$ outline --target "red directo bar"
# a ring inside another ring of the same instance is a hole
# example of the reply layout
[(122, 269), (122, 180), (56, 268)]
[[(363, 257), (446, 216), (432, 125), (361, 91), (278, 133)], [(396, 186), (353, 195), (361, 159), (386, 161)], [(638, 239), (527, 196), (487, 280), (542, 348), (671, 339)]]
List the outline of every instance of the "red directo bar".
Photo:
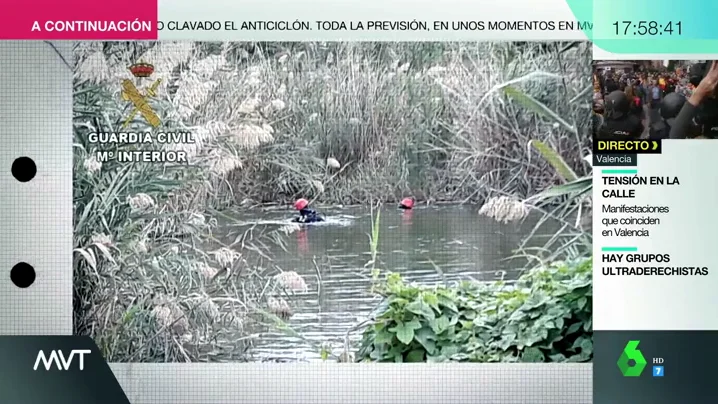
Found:
[(3, 9), (0, 13), (0, 40), (156, 40), (158, 36), (157, 26), (158, 8), (158, 0), (106, 0), (102, 1), (86, 0), (26, 0), (20, 1), (4, 2)]

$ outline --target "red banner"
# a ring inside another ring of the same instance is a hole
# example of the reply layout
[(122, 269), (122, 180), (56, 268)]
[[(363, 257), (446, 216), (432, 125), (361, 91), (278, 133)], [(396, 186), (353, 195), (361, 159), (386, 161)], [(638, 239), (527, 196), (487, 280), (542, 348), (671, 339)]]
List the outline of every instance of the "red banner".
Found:
[(157, 0), (144, 1), (130, 0), (121, 1), (115, 0), (94, 1), (90, 0), (26, 0), (5, 2), (0, 13), (0, 39), (29, 40), (155, 40), (158, 36), (157, 24), (158, 10)]

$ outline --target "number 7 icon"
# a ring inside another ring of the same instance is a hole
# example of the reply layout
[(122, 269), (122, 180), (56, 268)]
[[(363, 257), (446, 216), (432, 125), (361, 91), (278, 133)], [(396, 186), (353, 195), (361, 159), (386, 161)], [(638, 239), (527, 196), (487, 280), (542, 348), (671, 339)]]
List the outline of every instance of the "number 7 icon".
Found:
[(662, 366), (653, 366), (653, 377), (663, 377), (664, 375), (664, 367)]

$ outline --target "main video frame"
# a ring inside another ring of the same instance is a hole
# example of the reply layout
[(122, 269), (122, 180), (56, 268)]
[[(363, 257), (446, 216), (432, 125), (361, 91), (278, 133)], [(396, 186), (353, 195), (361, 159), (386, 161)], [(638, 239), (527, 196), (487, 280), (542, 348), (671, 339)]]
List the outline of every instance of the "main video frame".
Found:
[(109, 362), (225, 362), (246, 361), (435, 362), (584, 362), (592, 360), (591, 279), (590, 128), (591, 59), (589, 43), (482, 42), (478, 43), (87, 43), (78, 44), (74, 102), (75, 334), (92, 336)]

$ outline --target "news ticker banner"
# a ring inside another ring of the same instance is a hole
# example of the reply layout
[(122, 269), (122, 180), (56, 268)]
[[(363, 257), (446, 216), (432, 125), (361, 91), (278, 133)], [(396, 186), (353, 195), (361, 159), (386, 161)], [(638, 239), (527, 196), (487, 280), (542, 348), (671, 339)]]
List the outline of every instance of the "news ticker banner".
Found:
[(705, 376), (707, 369), (718, 357), (718, 318), (713, 313), (718, 304), (718, 257), (713, 239), (714, 228), (718, 225), (718, 211), (712, 208), (718, 198), (718, 187), (714, 186), (718, 163), (714, 157), (718, 152), (718, 143), (713, 140), (668, 140), (661, 143), (648, 141), (626, 142), (595, 141), (593, 163), (594, 304), (593, 309), (594, 344), (594, 403), (649, 403), (714, 402), (718, 397), (718, 389)]
[(158, 18), (157, 0), (142, 1), (132, 0), (125, 1), (111, 0), (92, 2), (88, 0), (68, 0), (62, 1), (42, 0), (4, 1), (0, 18), (0, 40), (122, 40), (152, 40), (157, 38), (156, 22)]
[(283, 0), (250, 0), (240, 1), (220, 0), (126, 1), (108, 0), (100, 4), (86, 0), (74, 0), (62, 6), (43, 0), (14, 3), (12, 13), (0, 15), (0, 39), (63, 39), (82, 40), (149, 39), (172, 40), (260, 41), (359, 40), (408, 41), (533, 40), (586, 40), (582, 30), (590, 27), (590, 21), (577, 22), (564, 0), (546, 0), (539, 8), (530, 0), (508, 0), (500, 2), (481, 0), (446, 0), (439, 3), (432, 0), (344, 0), (340, 2), (332, 0), (289, 1)]
[(231, 1), (227, 0), (120, 1), (108, 0), (100, 4), (86, 0), (73, 0), (61, 3), (44, 0), (30, 0), (9, 4), (0, 17), (0, 39), (95, 40), (157, 39), (166, 40), (297, 40), (400, 40), (415, 41), (448, 40), (575, 40), (590, 39), (601, 49), (616, 54), (653, 54), (718, 53), (718, 30), (709, 18), (718, 8), (718, 3), (707, 0), (692, 3), (695, 8), (675, 7), (671, 3), (659, 7), (655, 1), (639, 0), (629, 2), (614, 0), (543, 0), (540, 7), (530, 0), (487, 1), (449, 0), (440, 2), (425, 0), (346, 0), (339, 2), (328, 0), (313, 0), (305, 2), (274, 0)]
[(314, 0), (303, 2), (276, 0), (231, 1), (227, 0), (120, 1), (108, 0), (100, 4), (86, 0), (71, 0), (60, 3), (47, 0), (29, 0), (9, 3), (0, 17), (0, 39), (93, 40), (159, 39), (166, 40), (398, 40), (419, 41), (442, 40), (512, 40), (528, 39), (543, 40), (590, 39), (599, 48), (614, 54), (653, 54), (718, 53), (718, 30), (711, 19), (718, 8), (718, 3), (708, 0), (695, 2), (688, 8), (642, 0), (627, 2), (620, 0), (543, 0), (540, 7), (530, 0), (482, 1), (455, 0), (437, 1), (381, 0), (346, 0), (339, 2), (328, 0)]
[(98, 40), (139, 39), (187, 40), (416, 40), (514, 40), (531, 38), (537, 40), (590, 39), (600, 48), (616, 54), (650, 54), (718, 53), (718, 31), (710, 18), (718, 9), (718, 3), (707, 0), (699, 1), (689, 8), (643, 0), (627, 2), (620, 0), (543, 0), (540, 7), (529, 0), (486, 1), (450, 0), (443, 1), (375, 0), (347, 0), (340, 2), (325, 0), (302, 2), (256, 0), (239, 2), (226, 0), (121, 1), (109, 0), (100, 4), (86, 0), (72, 0), (60, 3), (46, 0), (29, 0), (8, 4), (0, 17), (0, 39), (46, 39)]
[[(582, 30), (590, 27), (590, 21), (577, 21), (564, 0), (543, 1), (540, 7), (530, 0), (487, 1), (449, 0), (438, 2), (434, 0), (346, 0), (339, 2), (332, 0), (312, 0), (305, 2), (275, 1), (276, 7), (270, 2), (257, 0), (238, 2), (212, 0), (199, 9), (193, 0), (175, 0), (170, 3), (160, 3), (160, 19), (163, 23), (159, 35), (160, 39), (229, 40), (250, 36), (263, 40), (282, 40), (288, 38), (299, 41), (328, 39), (339, 40), (444, 41), (511, 40), (586, 40)], [(197, 30), (187, 29), (193, 22), (217, 20), (219, 29)], [(228, 22), (227, 16), (242, 16)]]

